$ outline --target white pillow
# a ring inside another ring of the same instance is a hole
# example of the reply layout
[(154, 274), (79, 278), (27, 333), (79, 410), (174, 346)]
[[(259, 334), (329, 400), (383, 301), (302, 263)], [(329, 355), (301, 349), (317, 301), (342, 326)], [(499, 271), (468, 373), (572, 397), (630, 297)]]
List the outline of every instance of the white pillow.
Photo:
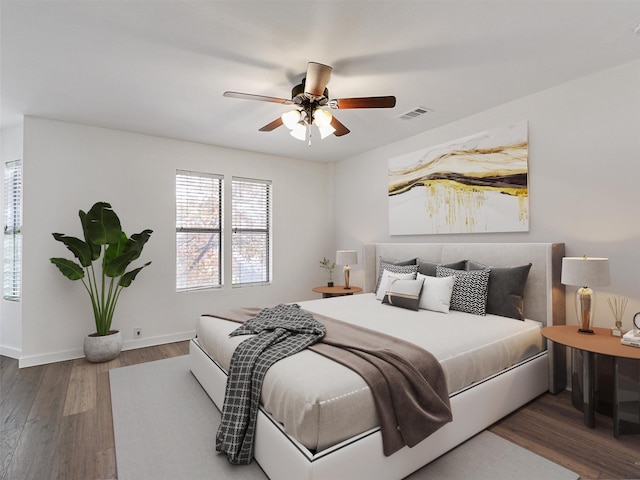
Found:
[(420, 297), (419, 308), (445, 313), (449, 313), (451, 299), (455, 278), (454, 276), (444, 277), (434, 277), (423, 275), (418, 272), (417, 277), (418, 279), (422, 278), (424, 281), (423, 288)]
[(403, 280), (411, 280), (416, 279), (416, 273), (392, 273), (385, 269), (382, 275), (381, 280), (376, 293), (376, 300), (382, 300), (388, 288), (389, 278), (395, 278)]

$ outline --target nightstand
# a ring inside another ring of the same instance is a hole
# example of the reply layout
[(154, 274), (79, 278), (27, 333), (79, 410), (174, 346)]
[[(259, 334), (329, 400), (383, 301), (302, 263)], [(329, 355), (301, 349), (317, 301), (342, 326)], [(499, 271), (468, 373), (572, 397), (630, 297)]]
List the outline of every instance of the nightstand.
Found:
[(312, 289), (315, 293), (321, 293), (323, 296), (323, 298), (327, 298), (339, 296), (351, 295), (362, 292), (362, 288), (354, 286), (350, 286), (347, 290), (344, 286), (335, 286), (331, 287), (325, 286), (319, 286)]
[[(609, 328), (593, 328), (594, 335), (578, 333), (578, 326), (557, 325), (543, 328), (541, 332), (544, 337), (556, 343), (571, 347), (572, 351), (572, 404), (583, 412), (585, 425), (591, 428), (595, 427), (596, 389), (598, 397), (607, 397), (613, 404), (613, 431), (615, 438), (621, 434), (640, 434), (640, 348), (622, 345), (619, 337), (611, 336)], [(611, 390), (602, 387), (601, 372), (596, 373), (599, 364), (604, 364), (613, 360), (613, 371), (603, 374), (604, 379), (608, 374), (613, 376), (613, 385)]]

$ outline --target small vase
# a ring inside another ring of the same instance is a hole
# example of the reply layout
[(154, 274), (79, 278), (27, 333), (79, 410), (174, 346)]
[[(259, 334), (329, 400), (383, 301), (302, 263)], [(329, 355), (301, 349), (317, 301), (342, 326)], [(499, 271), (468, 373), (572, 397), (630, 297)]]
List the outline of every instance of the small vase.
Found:
[(96, 333), (88, 335), (85, 338), (83, 347), (85, 356), (89, 362), (96, 363), (107, 362), (117, 357), (120, 353), (123, 341), (121, 332), (111, 330), (108, 335), (101, 336)]
[(334, 282), (332, 281), (328, 282), (327, 285), (328, 287), (332, 287), (334, 286)]

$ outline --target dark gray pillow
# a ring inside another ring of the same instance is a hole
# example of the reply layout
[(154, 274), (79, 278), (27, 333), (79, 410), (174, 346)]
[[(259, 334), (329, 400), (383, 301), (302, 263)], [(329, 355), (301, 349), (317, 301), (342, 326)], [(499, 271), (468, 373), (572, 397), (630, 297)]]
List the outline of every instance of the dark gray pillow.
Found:
[[(401, 261), (397, 261), (379, 257), (379, 272), (376, 285), (375, 291), (377, 292), (379, 287), (383, 272), (385, 269), (393, 273), (415, 273), (417, 270), (417, 258), (410, 259)], [(406, 266), (415, 266), (415, 270), (414, 268), (404, 269), (395, 267), (403, 267)]]
[(436, 277), (436, 267), (440, 265), (441, 266), (457, 270), (465, 270), (467, 261), (463, 260), (447, 264), (442, 264), (425, 261), (419, 259), (417, 260), (418, 268), (418, 273), (429, 276)]
[(467, 264), (467, 270), (480, 270), (489, 268), (491, 271), (489, 278), (486, 312), (490, 314), (494, 314), (519, 320), (524, 320), (523, 304), (523, 296), (526, 283), (532, 263), (526, 265), (506, 267), (487, 266), (480, 263), (469, 261)]
[(417, 311), (419, 307), (420, 294), (423, 287), (424, 281), (419, 279), (411, 280), (397, 279), (393, 279), (389, 281), (389, 286), (383, 298), (382, 303), (398, 307)]
[(467, 271), (461, 270), (456, 270), (441, 266), (436, 266), (436, 277), (442, 277), (455, 276), (450, 305), (450, 310), (456, 310), (477, 315), (486, 315), (486, 310), (487, 292), (490, 270), (488, 269)]

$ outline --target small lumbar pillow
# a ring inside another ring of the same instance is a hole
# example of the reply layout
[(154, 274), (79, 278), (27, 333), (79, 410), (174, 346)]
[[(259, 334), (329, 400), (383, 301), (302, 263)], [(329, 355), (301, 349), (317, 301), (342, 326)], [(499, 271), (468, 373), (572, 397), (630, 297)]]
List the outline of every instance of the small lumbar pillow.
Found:
[[(377, 282), (376, 291), (379, 289), (382, 278), (383, 271), (386, 270), (393, 273), (413, 273), (417, 272), (418, 267), (416, 258), (411, 259), (403, 261), (395, 261), (379, 257), (379, 266), (378, 273), (379, 271)], [(415, 279), (415, 275), (413, 278)]]
[(489, 279), (486, 310), (487, 313), (512, 318), (519, 320), (524, 320), (523, 301), (524, 291), (529, 272), (532, 266), (531, 263), (525, 265), (508, 267), (502, 267), (488, 266), (478, 263), (469, 261), (467, 265), (467, 270), (477, 270), (490, 268), (491, 271)]
[(417, 279), (423, 279), (423, 286), (419, 303), (419, 308), (449, 314), (450, 304), (455, 278), (454, 276), (446, 277), (435, 277), (424, 275), (417, 273)]
[(388, 286), (383, 298), (382, 303), (416, 311), (419, 309), (420, 293), (423, 287), (423, 282), (421, 279), (407, 280), (392, 278), (389, 281)]
[(381, 280), (378, 288), (376, 292), (376, 300), (382, 300), (387, 290), (390, 279), (394, 279), (412, 280), (416, 279), (416, 273), (394, 273), (384, 269)]
[(443, 277), (454, 276), (455, 278), (450, 305), (450, 309), (469, 313), (477, 315), (486, 315), (486, 308), (487, 294), (490, 269), (468, 271), (454, 270), (446, 267), (438, 266), (436, 269), (437, 277)]

